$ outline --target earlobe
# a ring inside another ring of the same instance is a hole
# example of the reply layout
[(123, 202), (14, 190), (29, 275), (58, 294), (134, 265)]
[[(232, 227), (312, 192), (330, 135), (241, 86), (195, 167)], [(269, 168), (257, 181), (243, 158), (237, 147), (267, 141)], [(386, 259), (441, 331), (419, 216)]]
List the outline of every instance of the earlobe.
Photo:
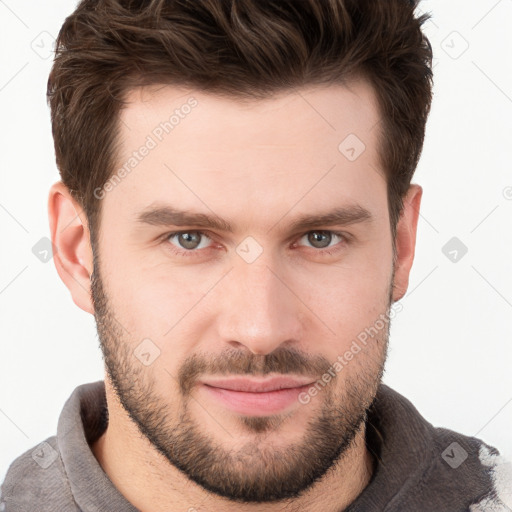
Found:
[(403, 201), (403, 210), (397, 225), (396, 242), (396, 251), (395, 274), (393, 286), (393, 301), (395, 302), (401, 299), (405, 294), (408, 288), (410, 271), (413, 263), (415, 251), (417, 229), (421, 200), (423, 191), (421, 186), (412, 183)]
[(90, 242), (90, 232), (85, 214), (80, 206), (74, 199), (65, 185), (59, 181), (50, 188), (48, 200), (48, 210), (51, 238), (57, 250), (53, 257), (57, 272), (71, 294), (72, 298), (76, 305), (85, 311), (94, 314), (91, 294), (90, 279), (93, 269), (93, 257)]

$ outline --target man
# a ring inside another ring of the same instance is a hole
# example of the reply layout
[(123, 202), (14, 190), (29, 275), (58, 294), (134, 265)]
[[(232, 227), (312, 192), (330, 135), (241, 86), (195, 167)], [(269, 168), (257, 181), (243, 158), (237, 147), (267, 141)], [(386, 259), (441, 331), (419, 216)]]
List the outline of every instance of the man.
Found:
[(495, 448), (478, 439), (430, 425), (407, 399), (382, 383), (391, 320), (407, 288), (413, 260), (422, 188), (411, 182), (421, 151), (431, 100), (431, 46), (420, 30), (427, 17), (414, 18), (415, 2), (360, 0), (291, 1), (207, 0), (83, 0), (61, 28), (48, 90), (57, 160), (62, 179), (50, 189), (49, 213), (55, 264), (76, 305), (95, 316), (105, 363), (105, 380), (77, 387), (59, 417), (57, 434), (14, 460), (2, 486), (3, 508), (8, 511), (336, 511), (457, 511), (510, 510), (511, 470)]

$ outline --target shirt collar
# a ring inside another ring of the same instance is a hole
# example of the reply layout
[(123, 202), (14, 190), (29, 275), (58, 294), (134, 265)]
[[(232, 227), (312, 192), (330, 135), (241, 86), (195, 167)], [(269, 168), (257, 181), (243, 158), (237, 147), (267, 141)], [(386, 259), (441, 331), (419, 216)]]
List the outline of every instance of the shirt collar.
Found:
[[(359, 510), (369, 510), (378, 503), (389, 503), (393, 497), (406, 483), (410, 485), (414, 483), (411, 477), (414, 473), (421, 475), (432, 456), (432, 427), (419, 413), (411, 402), (382, 382), (367, 415), (366, 444), (375, 461), (373, 474), (368, 485), (345, 512), (355, 507)], [(107, 502), (111, 512), (139, 512), (115, 487), (93, 454), (90, 445), (102, 435), (108, 425), (108, 413), (104, 380), (78, 386), (66, 402), (59, 418), (57, 430), (58, 445), (75, 501), (84, 512), (102, 511)]]

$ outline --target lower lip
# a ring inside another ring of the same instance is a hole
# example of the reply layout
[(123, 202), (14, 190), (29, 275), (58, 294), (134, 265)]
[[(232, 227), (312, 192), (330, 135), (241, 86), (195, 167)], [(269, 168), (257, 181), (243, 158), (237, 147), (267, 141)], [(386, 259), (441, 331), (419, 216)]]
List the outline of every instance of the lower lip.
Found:
[(274, 414), (282, 411), (294, 403), (298, 403), (298, 395), (308, 389), (309, 384), (301, 387), (283, 389), (265, 392), (248, 392), (236, 391), (204, 385), (200, 385), (208, 394), (219, 402), (233, 411), (242, 414), (252, 416)]

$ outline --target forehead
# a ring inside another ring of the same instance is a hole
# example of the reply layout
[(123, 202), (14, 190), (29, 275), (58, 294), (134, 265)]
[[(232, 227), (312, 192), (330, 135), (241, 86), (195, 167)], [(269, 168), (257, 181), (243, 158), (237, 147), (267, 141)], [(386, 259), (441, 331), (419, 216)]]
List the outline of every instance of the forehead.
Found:
[[(299, 142), (305, 135), (313, 143), (302, 149), (314, 148), (314, 135), (332, 132), (326, 143), (336, 142), (344, 135), (355, 133), (366, 145), (371, 145), (374, 129), (379, 122), (378, 103), (372, 87), (364, 80), (353, 80), (345, 85), (313, 86), (301, 89), (286, 90), (266, 99), (242, 99), (211, 94), (203, 91), (168, 85), (156, 85), (136, 88), (127, 92), (125, 99), (126, 105), (120, 115), (124, 142), (130, 147), (137, 143), (138, 132), (150, 133), (159, 141), (172, 131), (174, 136), (167, 138), (167, 143), (172, 144), (172, 139), (177, 139), (182, 131), (186, 137), (192, 129), (202, 150), (225, 148), (233, 149), (248, 149), (248, 138), (252, 139), (254, 145), (267, 143), (273, 145)], [(189, 150), (194, 140), (189, 140), (184, 150)]]
[(289, 91), (265, 100), (243, 101), (214, 95), (201, 91), (170, 86), (156, 86), (134, 89), (126, 95), (126, 106), (120, 113), (120, 146), (117, 169), (122, 175), (106, 196), (104, 209), (139, 212), (154, 203), (178, 205), (182, 209), (214, 213), (223, 218), (243, 218), (249, 214), (273, 224), (272, 215), (294, 207), (304, 213), (308, 208), (318, 209), (318, 202), (343, 205), (356, 202), (370, 209), (385, 206), (385, 184), (378, 157), (377, 146), (380, 123), (377, 101), (372, 88), (363, 80), (346, 85), (319, 86)]

